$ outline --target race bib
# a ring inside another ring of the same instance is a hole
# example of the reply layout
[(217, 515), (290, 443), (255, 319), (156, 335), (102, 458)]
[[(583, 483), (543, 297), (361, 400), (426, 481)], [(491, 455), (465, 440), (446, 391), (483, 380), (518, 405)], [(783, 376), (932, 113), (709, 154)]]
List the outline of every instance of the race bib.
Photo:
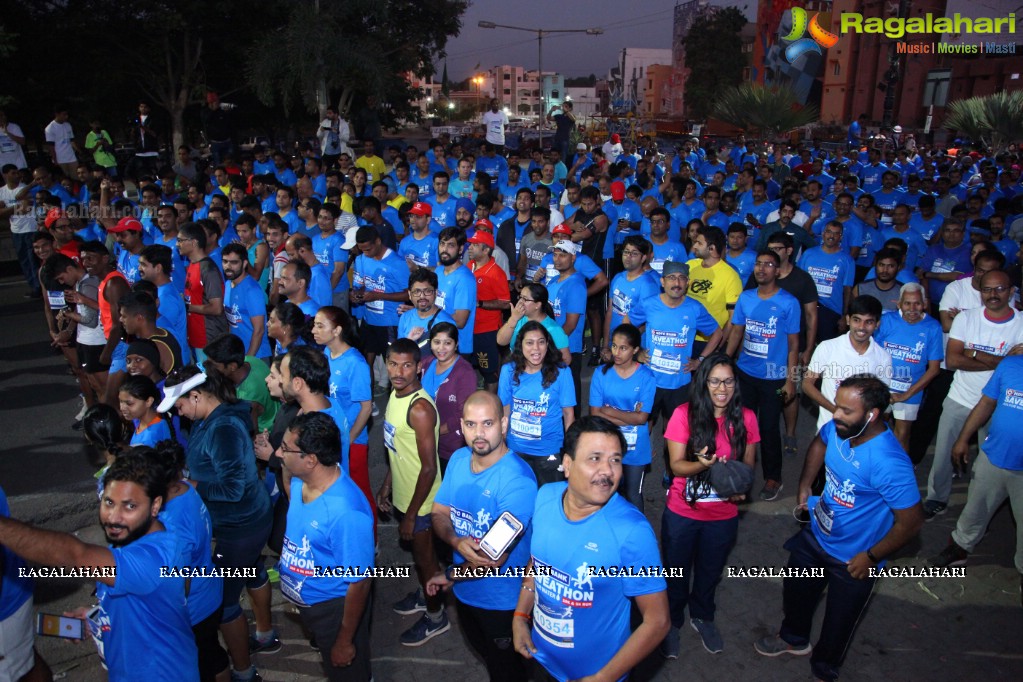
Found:
[(682, 367), (681, 353), (667, 353), (659, 349), (655, 349), (650, 357), (650, 363), (651, 369), (664, 373), (676, 373), (681, 371)]
[(627, 449), (631, 451), (635, 450), (638, 438), (638, 431), (639, 427), (635, 425), (623, 425), (618, 427), (625, 438), (627, 445)]
[(544, 614), (539, 605), (535, 604), (533, 609), (534, 625), (538, 634), (554, 646), (561, 648), (574, 648), (574, 621), (570, 618), (555, 618)]
[(768, 352), (769, 347), (768, 343), (757, 338), (746, 335), (743, 346), (747, 353), (753, 356), (760, 357), (766, 357)]
[(832, 531), (834, 516), (834, 512), (830, 509), (824, 497), (817, 498), (817, 503), (814, 509), (814, 516), (821, 531), (830, 536)]
[(541, 416), (531, 415), (518, 411), (513, 411), (511, 416), (510, 425), (510, 431), (518, 437), (523, 439), (532, 440), (539, 440), (542, 435), (542, 431)]
[(612, 295), (612, 304), (614, 312), (622, 316), (628, 315), (631, 305), (631, 299), (623, 294), (622, 292), (615, 290)]
[(446, 293), (438, 289), (436, 292), (436, 297), (435, 302), (437, 306), (441, 309), (446, 311), (445, 303), (446, 301)]
[(553, 265), (546, 266), (546, 276), (549, 282), (550, 279), (556, 278), (560, 275), (557, 270)]
[(912, 385), (910, 381), (904, 381), (895, 379), (891, 379), (889, 386), (891, 393), (899, 393), (904, 392), (909, 390)]
[(384, 426), (384, 440), (385, 448), (396, 453), (396, 448), (394, 443), (395, 431), (395, 425), (389, 422), (385, 421)]
[(47, 293), (48, 301), (51, 309), (60, 309), (67, 306), (64, 291), (52, 291), (48, 290)]

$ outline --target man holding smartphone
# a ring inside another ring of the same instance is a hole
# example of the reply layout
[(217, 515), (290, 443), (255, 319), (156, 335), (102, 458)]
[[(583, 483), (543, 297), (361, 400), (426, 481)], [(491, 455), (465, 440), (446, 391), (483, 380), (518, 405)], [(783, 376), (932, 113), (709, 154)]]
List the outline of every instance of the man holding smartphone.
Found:
[[(111, 464), (104, 477), (99, 516), (109, 546), (87, 544), (71, 534), (34, 528), (0, 514), (0, 544), (27, 560), (44, 565), (81, 569), (97, 573), (98, 612), (90, 625), (112, 682), (173, 679), (182, 682), (199, 682), (198, 657), (186, 604), (185, 576), (166, 576), (164, 569), (188, 566), (188, 559), (178, 537), (167, 529), (157, 517), (166, 496), (161, 475), (153, 469), (147, 457), (126, 453)], [(84, 619), (87, 609), (82, 608), (70, 615)], [(145, 655), (139, 655), (140, 644), (145, 645)]]
[(524, 529), (528, 529), (534, 506), (537, 489), (534, 474), (528, 465), (507, 447), (504, 436), (508, 421), (498, 397), (486, 391), (476, 391), (464, 402), (461, 429), (467, 446), (452, 455), (433, 505), (432, 520), (435, 534), (454, 549), (454, 563), (446, 572), (435, 575), (427, 584), (428, 593), (435, 594), (438, 589), (454, 584), (459, 621), (470, 644), (485, 662), (491, 682), (519, 682), (527, 678), (524, 662), (512, 647), (512, 623), (521, 585), (519, 580), (500, 575), (525, 567), (529, 558), (529, 530), (515, 540), (494, 560), (481, 547), (481, 540), (502, 522), (502, 514), (508, 513)]

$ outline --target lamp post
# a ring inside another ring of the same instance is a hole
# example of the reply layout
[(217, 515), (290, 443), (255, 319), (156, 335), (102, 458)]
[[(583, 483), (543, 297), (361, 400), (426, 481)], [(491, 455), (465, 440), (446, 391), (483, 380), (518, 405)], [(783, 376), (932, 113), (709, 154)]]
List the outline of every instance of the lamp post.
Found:
[(482, 115), (481, 102), (481, 87), (484, 80), (482, 76), (477, 75), (472, 78), (472, 82), (476, 85), (477, 89), (477, 112)]
[(537, 125), (539, 140), (539, 146), (542, 152), (543, 146), (542, 122), (547, 112), (543, 81), (542, 43), (544, 36), (553, 34), (580, 33), (591, 35), (603, 35), (603, 29), (599, 28), (573, 29), (539, 29), (499, 24), (489, 21), (478, 21), (478, 27), (486, 29), (500, 28), (530, 32), (536, 35), (538, 42), (538, 81), (540, 96), (540, 111), (538, 116)]

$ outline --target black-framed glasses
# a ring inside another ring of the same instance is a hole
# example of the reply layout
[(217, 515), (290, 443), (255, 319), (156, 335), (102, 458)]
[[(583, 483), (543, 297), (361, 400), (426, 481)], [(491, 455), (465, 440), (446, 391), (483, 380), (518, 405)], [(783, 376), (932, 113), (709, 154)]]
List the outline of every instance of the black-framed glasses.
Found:
[(432, 288), (426, 289), (412, 289), (409, 291), (410, 297), (414, 298), (418, 298), (426, 296), (433, 295), (436, 290)]
[(994, 293), (1001, 294), (1011, 289), (1011, 286), (1000, 285), (993, 287), (982, 287), (980, 291), (982, 294), (986, 295)]
[(296, 454), (300, 456), (304, 456), (309, 453), (304, 453), (301, 449), (293, 449), (285, 447), (284, 443), (282, 442), (278, 449), (280, 452), (285, 453), (292, 454)]
[(719, 378), (712, 377), (707, 379), (707, 383), (710, 387), (715, 388), (720, 387), (723, 383), (726, 387), (730, 388), (734, 387), (736, 383), (736, 379), (734, 378), (721, 379)]

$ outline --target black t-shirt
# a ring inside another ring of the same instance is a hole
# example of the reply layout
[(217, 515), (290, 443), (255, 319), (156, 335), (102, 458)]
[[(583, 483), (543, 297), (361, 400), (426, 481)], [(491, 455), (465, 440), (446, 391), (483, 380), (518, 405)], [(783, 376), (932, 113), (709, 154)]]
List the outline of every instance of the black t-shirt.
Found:
[(603, 251), (607, 232), (606, 228), (603, 232), (598, 232), (592, 224), (598, 217), (607, 215), (600, 209), (592, 213), (587, 213), (580, 209), (572, 215), (571, 221), (588, 227), (592, 226), (593, 234), (581, 243), (583, 253), (599, 264), (603, 261)]
[(556, 128), (555, 139), (560, 140), (568, 140), (576, 124), (572, 118), (562, 113), (554, 116), (553, 118)]
[[(777, 283), (780, 288), (794, 296), (800, 302), (800, 342), (799, 347), (800, 353), (806, 349), (806, 322), (804, 305), (808, 303), (818, 303), (818, 293), (815, 282), (808, 274), (797, 266), (793, 266), (792, 270), (787, 277), (777, 279)], [(748, 290), (757, 288), (757, 284), (753, 275), (749, 276), (744, 288)]]

